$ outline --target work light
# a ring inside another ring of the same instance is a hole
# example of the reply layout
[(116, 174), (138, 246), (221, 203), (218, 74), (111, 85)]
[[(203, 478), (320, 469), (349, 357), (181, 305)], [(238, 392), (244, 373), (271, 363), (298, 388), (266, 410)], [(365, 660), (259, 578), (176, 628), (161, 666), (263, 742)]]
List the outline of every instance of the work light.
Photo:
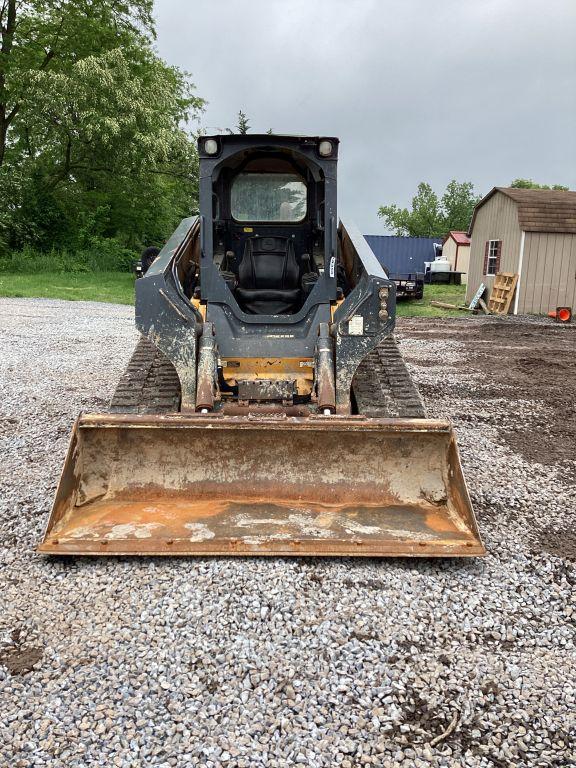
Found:
[(327, 157), (331, 156), (333, 151), (333, 147), (332, 142), (326, 140), (322, 140), (319, 144), (318, 150), (320, 155), (323, 157)]
[(218, 142), (214, 139), (207, 139), (204, 143), (204, 151), (209, 155), (213, 155), (217, 154), (218, 150)]

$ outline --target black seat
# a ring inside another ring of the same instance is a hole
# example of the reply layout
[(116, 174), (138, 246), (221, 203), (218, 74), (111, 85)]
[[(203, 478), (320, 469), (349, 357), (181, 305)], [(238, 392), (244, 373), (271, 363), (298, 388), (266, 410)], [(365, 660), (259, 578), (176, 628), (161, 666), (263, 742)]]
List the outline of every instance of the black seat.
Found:
[(238, 268), (238, 285), (236, 289), (236, 296), (242, 308), (247, 312), (253, 314), (291, 314), (301, 305), (300, 275), (301, 269), (296, 257), (293, 243), (290, 238), (276, 237), (249, 238), (245, 244), (243, 256)]

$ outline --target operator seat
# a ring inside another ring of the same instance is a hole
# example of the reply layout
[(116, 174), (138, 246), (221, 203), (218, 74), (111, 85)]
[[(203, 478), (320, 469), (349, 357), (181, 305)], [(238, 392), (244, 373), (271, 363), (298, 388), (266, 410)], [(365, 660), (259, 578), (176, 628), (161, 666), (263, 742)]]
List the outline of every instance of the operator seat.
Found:
[(301, 268), (296, 258), (292, 239), (284, 237), (254, 237), (246, 240), (243, 255), (238, 267), (238, 284), (236, 290), (236, 295), (241, 307), (250, 314), (291, 314), (301, 306)]

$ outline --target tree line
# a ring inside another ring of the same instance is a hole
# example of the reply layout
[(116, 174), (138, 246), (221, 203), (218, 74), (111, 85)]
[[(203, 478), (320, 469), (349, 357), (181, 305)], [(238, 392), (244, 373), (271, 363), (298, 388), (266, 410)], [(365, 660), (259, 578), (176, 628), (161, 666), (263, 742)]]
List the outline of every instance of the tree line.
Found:
[[(387, 229), (399, 236), (441, 238), (451, 231), (467, 231), (471, 221), (474, 208), (481, 198), (474, 190), (474, 185), (470, 182), (459, 182), (452, 180), (447, 186), (445, 192), (440, 196), (432, 189), (431, 185), (425, 182), (420, 183), (416, 194), (412, 200), (411, 208), (402, 208), (394, 204), (379, 206), (378, 215), (383, 221)], [(568, 187), (558, 184), (550, 186), (540, 184), (528, 179), (516, 179), (509, 184), (511, 188), (558, 190), (567, 191)]]
[(44, 251), (51, 248), (118, 250), (164, 240), (179, 219), (196, 205), (198, 158), (189, 122), (198, 116), (205, 102), (196, 94), (188, 73), (165, 63), (154, 51), (153, 0), (0, 0), (0, 255), (29, 246)]

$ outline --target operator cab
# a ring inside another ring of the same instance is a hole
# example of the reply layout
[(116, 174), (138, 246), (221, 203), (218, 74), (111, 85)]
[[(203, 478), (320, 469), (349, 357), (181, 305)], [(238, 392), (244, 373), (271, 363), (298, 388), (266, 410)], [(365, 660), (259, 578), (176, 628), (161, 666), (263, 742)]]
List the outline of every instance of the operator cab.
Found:
[(306, 225), (308, 189), (305, 178), (288, 161), (280, 160), (272, 164), (276, 169), (256, 170), (260, 164), (257, 160), (250, 162), (232, 178), (230, 192), (232, 228), (236, 249), (230, 251), (232, 272), (235, 280), (234, 292), (239, 305), (247, 312), (255, 314), (291, 314), (303, 304), (305, 286), (311, 289), (318, 276), (317, 269), (313, 269), (309, 253), (305, 253), (309, 231)]
[(308, 219), (308, 185), (304, 170), (288, 159), (254, 157), (229, 174), (229, 192), (230, 216), (228, 220), (216, 224), (216, 259), (224, 252), (221, 272), (229, 284), (241, 308), (251, 314), (291, 314), (302, 306), (305, 297), (318, 278), (318, 267), (312, 263), (310, 252), (311, 230)]
[[(332, 241), (331, 256), (336, 242), (335, 216), (327, 217), (326, 192), (331, 199), (329, 209), (335, 208), (335, 167), (337, 139), (323, 140), (323, 152), (330, 152), (330, 157), (320, 155), (320, 140), (297, 137), (237, 135), (202, 137), (199, 141), (201, 176), (201, 215), (203, 219), (202, 266), (207, 274), (201, 274), (201, 300), (212, 302), (223, 299), (222, 282), (228, 290), (226, 304), (233, 298), (240, 312), (247, 315), (274, 316), (299, 314), (319, 283), (326, 289), (326, 279), (334, 283), (329, 290), (317, 290), (312, 304), (335, 298), (334, 265), (326, 271), (327, 245)], [(333, 186), (327, 185), (327, 176), (331, 177)]]

